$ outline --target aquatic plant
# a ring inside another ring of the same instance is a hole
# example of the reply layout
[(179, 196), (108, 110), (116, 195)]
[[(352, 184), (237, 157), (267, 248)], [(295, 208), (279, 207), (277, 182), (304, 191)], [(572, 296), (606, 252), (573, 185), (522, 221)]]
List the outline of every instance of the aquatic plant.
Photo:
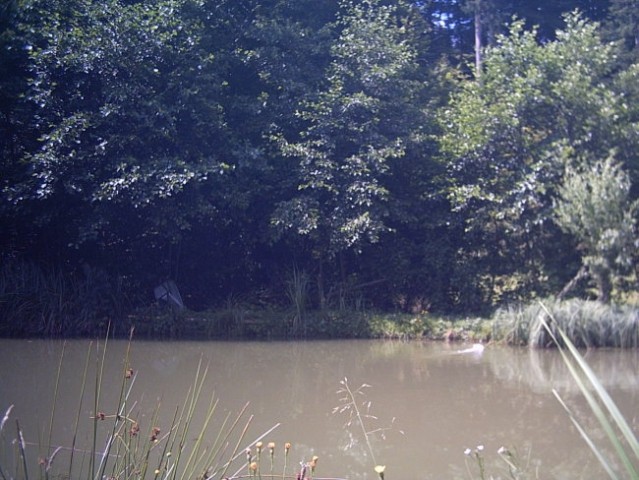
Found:
[(560, 327), (553, 325), (556, 321), (551, 311), (542, 304), (544, 315), (539, 315), (539, 321), (558, 349), (565, 363), (603, 431), (613, 447), (616, 459), (621, 463), (623, 472), (628, 476), (623, 478), (616, 470), (616, 464), (588, 433), (573, 411), (554, 388), (553, 393), (563, 407), (584, 440), (591, 449), (611, 479), (627, 478), (639, 479), (639, 442), (632, 429), (612, 399), (566, 332)]
[(293, 335), (301, 335), (306, 333), (306, 320), (305, 316), (307, 308), (310, 288), (310, 280), (307, 273), (294, 267), (286, 284), (286, 290), (287, 296), (293, 310), (292, 325), (292, 331)]
[[(635, 348), (639, 346), (639, 309), (629, 305), (612, 305), (594, 301), (572, 299), (563, 301), (551, 300), (543, 303), (553, 318), (551, 329), (560, 328), (577, 347), (610, 347)], [(493, 338), (515, 345), (526, 344), (535, 347), (546, 347), (555, 344), (541, 322), (543, 310), (539, 302), (524, 306), (511, 306), (500, 309), (493, 315)], [(561, 338), (555, 330), (555, 337)]]
[[(92, 335), (106, 328), (106, 318), (122, 319), (133, 304), (133, 300), (121, 277), (110, 276), (104, 271), (85, 266), (81, 272), (65, 273), (59, 270), (44, 270), (34, 263), (15, 259), (3, 261), (0, 267), (0, 334), (13, 336), (30, 335), (59, 336)], [(126, 336), (126, 328), (120, 333)]]
[[(8, 422), (14, 410), (13, 405), (8, 408), (0, 424), (0, 479), (19, 478), (27, 480), (33, 476), (46, 479), (61, 477), (95, 480), (104, 478), (117, 479), (141, 479), (149, 477), (168, 480), (192, 478), (205, 479), (238, 478), (240, 472), (230, 473), (240, 460), (242, 452), (261, 441), (280, 424), (275, 425), (250, 443), (246, 439), (253, 417), (247, 414), (248, 403), (236, 414), (219, 415), (217, 397), (205, 393), (204, 389), (208, 368), (201, 360), (196, 370), (191, 386), (186, 393), (182, 406), (176, 407), (172, 417), (165, 419), (160, 414), (160, 405), (156, 406), (145, 428), (134, 412), (137, 402), (132, 400), (132, 391), (138, 374), (130, 363), (130, 339), (120, 372), (118, 399), (113, 406), (104, 405), (103, 386), (106, 382), (105, 369), (107, 343), (92, 342), (89, 347), (83, 372), (77, 415), (69, 445), (53, 445), (52, 440), (58, 390), (67, 368), (64, 347), (58, 364), (47, 435), (37, 444), (30, 443), (16, 418), (16, 438), (12, 439), (7, 432)], [(83, 420), (84, 403), (92, 402), (90, 445), (78, 445), (78, 426)], [(95, 380), (92, 399), (86, 399), (90, 378), (89, 371), (91, 362), (95, 360)], [(27, 450), (38, 445), (40, 452), (37, 466), (41, 471), (35, 476), (31, 456)], [(200, 418), (203, 413), (204, 417), (195, 429), (194, 417)], [(63, 458), (54, 466), (54, 459), (61, 459), (63, 452), (66, 456), (66, 466)], [(13, 448), (17, 449), (15, 455), (6, 454)], [(287, 443), (285, 459), (291, 447)], [(203, 402), (208, 395), (208, 403)]]

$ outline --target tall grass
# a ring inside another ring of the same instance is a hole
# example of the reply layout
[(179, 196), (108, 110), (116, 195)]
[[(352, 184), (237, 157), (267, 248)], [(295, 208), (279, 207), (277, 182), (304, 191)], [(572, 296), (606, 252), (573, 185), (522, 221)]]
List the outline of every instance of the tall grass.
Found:
[(82, 272), (63, 272), (59, 270), (45, 270), (33, 263), (20, 260), (12, 259), (3, 262), (0, 268), (0, 335), (42, 335), (46, 336), (95, 334), (105, 329), (108, 318), (122, 318), (130, 308), (132, 302), (122, 279), (109, 276), (105, 272), (85, 266)]
[[(16, 418), (15, 439), (8, 432), (9, 420), (16, 409), (10, 405), (0, 423), (0, 479), (21, 478), (69, 478), (93, 480), (108, 479), (140, 479), (151, 478), (167, 480), (237, 478), (238, 474), (230, 472), (243, 470), (245, 452), (276, 428), (277, 424), (252, 441), (247, 440), (253, 417), (248, 414), (248, 403), (236, 414), (219, 412), (217, 396), (206, 392), (207, 367), (202, 360), (193, 374), (193, 381), (184, 398), (182, 405), (175, 408), (171, 416), (164, 418), (159, 403), (150, 417), (144, 417), (147, 423), (145, 428), (135, 412), (138, 406), (132, 395), (137, 374), (130, 363), (130, 339), (118, 379), (105, 378), (105, 369), (107, 344), (93, 343), (89, 346), (78, 398), (77, 415), (69, 444), (53, 445), (53, 427), (57, 411), (58, 393), (66, 374), (75, 375), (74, 366), (65, 364), (64, 347), (57, 368), (48, 430), (39, 447), (39, 460), (33, 466), (34, 458), (29, 449), (38, 444), (31, 442)], [(107, 408), (103, 395), (104, 385), (114, 381), (119, 385), (119, 393), (114, 404)], [(78, 426), (86, 420), (90, 421), (90, 437), (86, 446), (78, 443)], [(93, 362), (95, 369), (95, 381), (91, 399), (85, 398), (91, 391), (90, 367)], [(92, 413), (89, 419), (83, 417), (86, 402), (91, 401)], [(6, 454), (12, 450), (16, 451), (14, 455)], [(60, 461), (60, 452), (66, 453)]]
[(286, 290), (287, 296), (293, 311), (292, 324), (292, 333), (295, 335), (304, 335), (306, 332), (306, 315), (308, 303), (308, 299), (310, 290), (310, 280), (307, 273), (294, 267), (286, 284), (287, 286)]
[[(553, 390), (554, 394), (569, 415), (571, 420), (587, 444), (591, 449), (611, 479), (618, 479), (622, 478), (639, 479), (639, 441), (633, 432), (630, 426), (612, 399), (566, 332), (561, 328), (556, 326), (556, 321), (551, 311), (541, 304), (544, 315), (539, 316), (539, 321), (545, 331), (559, 349), (563, 359), (598, 422), (614, 449), (616, 459), (610, 458), (602, 447), (590, 436), (573, 411), (561, 397), (557, 391)], [(615, 459), (621, 463), (621, 471), (619, 473)]]
[(498, 310), (493, 317), (493, 338), (503, 340), (510, 344), (521, 345), (527, 344), (534, 347), (546, 347), (555, 344), (541, 321), (545, 307), (551, 315), (553, 320), (549, 325), (556, 338), (561, 338), (556, 329), (561, 329), (565, 334), (578, 347), (610, 347), (635, 348), (639, 346), (639, 308), (627, 305), (610, 305), (595, 301), (573, 299), (564, 301), (548, 301), (543, 308), (537, 303), (524, 306), (512, 306)]

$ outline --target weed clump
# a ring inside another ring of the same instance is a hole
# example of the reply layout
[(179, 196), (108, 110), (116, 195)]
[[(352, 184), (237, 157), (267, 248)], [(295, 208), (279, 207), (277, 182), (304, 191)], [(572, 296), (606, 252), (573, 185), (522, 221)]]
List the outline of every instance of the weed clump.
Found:
[[(635, 348), (639, 346), (639, 309), (628, 305), (611, 305), (589, 300), (570, 299), (563, 301), (550, 301), (544, 304), (552, 318), (549, 326), (556, 336), (557, 329), (561, 329), (577, 347), (608, 347)], [(501, 340), (513, 345), (528, 345), (534, 347), (547, 347), (555, 344), (541, 321), (549, 316), (539, 302), (528, 305), (510, 306), (498, 310), (493, 317), (493, 339)]]

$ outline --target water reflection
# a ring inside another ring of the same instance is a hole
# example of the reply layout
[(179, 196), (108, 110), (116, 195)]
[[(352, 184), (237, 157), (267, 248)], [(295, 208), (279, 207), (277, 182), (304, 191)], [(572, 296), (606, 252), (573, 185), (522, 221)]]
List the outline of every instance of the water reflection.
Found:
[[(587, 410), (557, 352), (488, 346), (480, 355), (460, 355), (456, 351), (467, 346), (413, 342), (368, 341), (227, 343), (223, 342), (139, 342), (134, 342), (131, 358), (137, 376), (133, 394), (141, 420), (146, 422), (161, 400), (160, 419), (168, 418), (177, 404), (181, 406), (199, 361), (210, 366), (205, 391), (219, 397), (221, 411), (235, 412), (248, 400), (255, 419), (252, 429), (254, 437), (281, 421), (281, 426), (267, 438), (279, 444), (293, 442), (292, 459), (294, 464), (313, 455), (320, 456), (320, 474), (360, 479), (375, 479), (372, 460), (358, 425), (346, 416), (331, 412), (339, 404), (339, 381), (346, 377), (353, 389), (364, 383), (372, 385), (360, 399), (370, 405), (367, 430), (383, 429), (385, 437), (370, 435), (377, 463), (387, 464), (387, 478), (404, 479), (468, 478), (463, 450), (483, 444), (489, 469), (497, 476), (505, 471), (495, 452), (503, 445), (518, 450), (523, 463), (531, 470), (539, 469), (539, 478), (569, 479), (598, 477), (599, 467), (549, 390), (557, 387), (587, 419)], [(56, 368), (61, 350), (61, 342), (1, 341), (0, 346), (0, 411), (15, 403), (12, 416), (19, 417), (29, 438), (40, 438), (49, 418)], [(637, 384), (636, 375), (637, 351), (589, 351), (586, 357), (636, 429)], [(61, 384), (54, 441), (68, 444), (78, 406), (77, 399), (89, 342), (68, 342), (64, 361), (65, 371)], [(104, 405), (116, 405), (125, 343), (112, 341), (107, 348), (107, 366), (103, 377), (113, 381), (104, 385)], [(89, 402), (83, 406), (83, 419), (94, 413)], [(83, 431), (80, 440), (88, 441), (88, 432)]]
[[(507, 382), (523, 382), (532, 390), (538, 392), (545, 392), (550, 384), (565, 394), (578, 394), (579, 390), (563, 361), (559, 352), (553, 350), (549, 351), (537, 349), (521, 349), (520, 354), (513, 354), (512, 349), (495, 349), (489, 357), (496, 377)], [(606, 388), (618, 389), (632, 391), (637, 389), (637, 381), (636, 366), (639, 359), (639, 352), (632, 350), (590, 350), (582, 353), (590, 366)]]

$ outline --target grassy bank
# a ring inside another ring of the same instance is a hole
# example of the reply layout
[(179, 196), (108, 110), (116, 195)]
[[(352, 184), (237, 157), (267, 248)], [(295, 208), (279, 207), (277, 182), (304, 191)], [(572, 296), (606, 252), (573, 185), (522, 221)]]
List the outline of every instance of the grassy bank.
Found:
[[(281, 299), (267, 302), (259, 299), (231, 297), (215, 308), (197, 312), (186, 309), (173, 309), (162, 303), (154, 303), (134, 297), (130, 292), (141, 290), (126, 284), (124, 280), (87, 267), (75, 276), (53, 271), (46, 272), (29, 263), (8, 261), (0, 269), (0, 337), (100, 337), (109, 328), (113, 337), (125, 337), (134, 326), (138, 337), (165, 339), (217, 339), (222, 338), (251, 339), (282, 339), (381, 338), (484, 342), (496, 341), (514, 345), (548, 346), (553, 343), (540, 322), (547, 316), (539, 302), (499, 308), (491, 317), (455, 317), (426, 312), (413, 314), (394, 311), (377, 311), (363, 307), (361, 302), (349, 302), (345, 297), (319, 308), (310, 301), (308, 287), (303, 275), (293, 274)], [(639, 344), (639, 308), (628, 305), (611, 305), (593, 301), (572, 299), (564, 301), (549, 300), (544, 302), (552, 315), (551, 329), (560, 327), (578, 347), (611, 347), (636, 348)]]
[(154, 307), (130, 316), (127, 321), (135, 326), (137, 332), (144, 337), (176, 338), (302, 339), (338, 339), (361, 338), (398, 339), (404, 340), (419, 339), (450, 341), (489, 341), (492, 332), (489, 320), (477, 317), (459, 317), (441, 316), (428, 313), (414, 314), (395, 312), (359, 311), (344, 309), (307, 310), (300, 316), (289, 308), (275, 308), (243, 304), (230, 307), (199, 312), (175, 312)]
[(592, 301), (571, 299), (564, 301), (552, 301), (540, 302), (500, 308), (490, 317), (465, 317), (443, 316), (429, 313), (413, 314), (390, 312), (339, 310), (306, 310), (301, 312), (288, 308), (267, 308), (245, 304), (235, 304), (227, 308), (200, 312), (173, 312), (154, 308), (128, 319), (143, 335), (179, 338), (251, 338), (255, 339), (290, 338), (322, 339), (331, 338), (360, 338), (421, 339), (462, 342), (498, 342), (516, 346), (548, 347), (553, 345), (551, 337), (543, 327), (543, 321), (553, 316), (549, 325), (554, 335), (560, 328), (577, 347), (606, 347), (639, 348), (639, 308), (628, 305), (613, 305)]
[(637, 348), (639, 344), (639, 308), (627, 305), (611, 305), (593, 301), (572, 299), (564, 301), (553, 301), (537, 302), (527, 305), (513, 306), (499, 309), (491, 319), (493, 339), (516, 345), (529, 345), (535, 347), (553, 346), (551, 335), (542, 325), (547, 320), (550, 330), (557, 338), (559, 328), (577, 347), (608, 347)]

